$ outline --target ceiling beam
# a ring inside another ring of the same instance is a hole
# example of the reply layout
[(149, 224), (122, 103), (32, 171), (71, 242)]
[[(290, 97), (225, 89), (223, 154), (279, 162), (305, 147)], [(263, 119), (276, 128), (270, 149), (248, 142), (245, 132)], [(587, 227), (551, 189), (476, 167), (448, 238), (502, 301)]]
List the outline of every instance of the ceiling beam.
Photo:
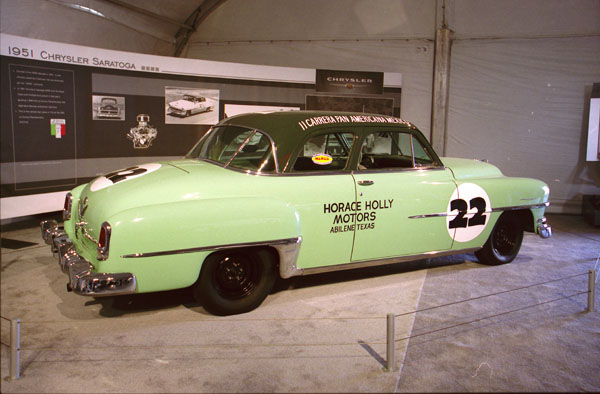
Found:
[(179, 57), (187, 44), (190, 37), (196, 30), (199, 25), (215, 10), (227, 0), (204, 0), (196, 10), (186, 19), (185, 24), (193, 27), (191, 30), (180, 28), (175, 36), (175, 47), (174, 56)]
[(102, 0), (104, 1), (137, 13), (142, 14), (161, 21), (179, 26), (180, 28), (185, 30), (190, 31), (194, 30), (194, 27), (185, 23), (182, 23), (176, 20), (170, 18), (147, 10), (130, 4), (120, 0)]

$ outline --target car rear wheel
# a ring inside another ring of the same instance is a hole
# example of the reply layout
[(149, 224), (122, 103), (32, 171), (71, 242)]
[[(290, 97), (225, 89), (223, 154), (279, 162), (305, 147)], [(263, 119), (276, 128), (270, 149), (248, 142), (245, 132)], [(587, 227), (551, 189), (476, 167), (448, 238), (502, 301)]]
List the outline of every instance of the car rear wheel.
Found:
[(474, 253), (481, 263), (489, 265), (497, 265), (509, 263), (517, 256), (521, 246), (523, 238), (523, 230), (522, 226), (515, 216), (504, 214), (498, 220), (487, 241), (481, 250)]
[(277, 273), (274, 266), (272, 254), (267, 250), (242, 250), (221, 251), (210, 255), (203, 264), (200, 276), (193, 289), (195, 299), (203, 304), (206, 310), (217, 315), (230, 315), (248, 312), (259, 306), (270, 292), (275, 282)]

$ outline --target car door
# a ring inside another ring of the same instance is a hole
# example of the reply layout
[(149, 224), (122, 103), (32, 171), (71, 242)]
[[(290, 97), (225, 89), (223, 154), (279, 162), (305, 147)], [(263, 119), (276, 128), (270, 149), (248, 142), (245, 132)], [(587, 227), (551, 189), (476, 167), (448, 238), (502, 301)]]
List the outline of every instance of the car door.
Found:
[(302, 242), (296, 266), (301, 269), (321, 267), (344, 264), (350, 262), (354, 235), (354, 223), (350, 220), (342, 221), (345, 216), (351, 217), (355, 211), (356, 199), (354, 178), (347, 166), (350, 156), (351, 147), (355, 135), (344, 130), (335, 129), (312, 136), (305, 141), (286, 176), (277, 179), (280, 190), (286, 196), (286, 200), (293, 204), (299, 216), (300, 230)]
[(427, 252), (448, 250), (452, 247), (453, 237), (447, 228), (447, 211), (451, 197), (456, 188), (451, 171), (445, 168), (430, 152), (431, 148), (422, 138), (408, 131), (396, 131), (381, 129), (368, 134), (361, 144), (358, 169), (353, 174), (356, 185), (359, 213), (356, 217), (356, 227), (352, 258), (353, 262), (421, 254)]

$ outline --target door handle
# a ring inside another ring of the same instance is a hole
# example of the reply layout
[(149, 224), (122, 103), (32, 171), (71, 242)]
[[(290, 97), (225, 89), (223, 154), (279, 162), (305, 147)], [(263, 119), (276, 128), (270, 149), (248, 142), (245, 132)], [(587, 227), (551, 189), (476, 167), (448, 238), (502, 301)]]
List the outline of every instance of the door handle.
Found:
[(358, 180), (358, 185), (363, 186), (369, 186), (374, 184), (374, 181), (370, 180), (360, 180), (359, 182)]

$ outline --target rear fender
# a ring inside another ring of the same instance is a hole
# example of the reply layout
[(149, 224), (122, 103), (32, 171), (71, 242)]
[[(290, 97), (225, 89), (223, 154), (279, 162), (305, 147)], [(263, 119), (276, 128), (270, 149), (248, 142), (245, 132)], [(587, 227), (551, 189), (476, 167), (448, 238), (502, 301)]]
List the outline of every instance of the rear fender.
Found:
[(137, 276), (139, 292), (167, 290), (191, 286), (199, 276), (203, 260), (212, 252), (229, 248), (261, 246), (271, 246), (279, 252), (279, 260), (288, 265), (295, 265), (300, 238), (299, 218), (293, 206), (280, 200), (272, 198), (244, 197), (186, 201), (128, 209), (112, 216), (108, 221), (112, 227), (109, 255), (107, 261), (97, 262), (97, 270), (105, 272), (130, 272)]

